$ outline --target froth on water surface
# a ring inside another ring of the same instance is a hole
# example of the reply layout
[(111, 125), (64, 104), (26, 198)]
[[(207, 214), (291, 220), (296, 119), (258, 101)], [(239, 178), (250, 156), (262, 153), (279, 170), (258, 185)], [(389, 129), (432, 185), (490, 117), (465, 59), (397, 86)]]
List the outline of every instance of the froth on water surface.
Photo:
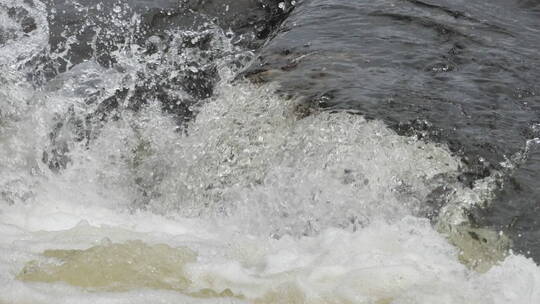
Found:
[[(2, 206), (0, 230), (5, 237), (1, 244), (1, 300), (9, 303), (88, 302), (143, 303), (158, 298), (165, 303), (183, 302), (191, 303), (392, 303), (457, 303), (533, 303), (539, 296), (540, 269), (531, 261), (516, 255), (500, 256), (480, 273), (460, 263), (460, 252), (423, 217), (425, 197), (437, 186), (434, 181), (457, 170), (460, 163), (443, 147), (398, 136), (378, 122), (368, 122), (360, 116), (346, 113), (318, 113), (302, 118), (297, 117), (295, 102), (276, 97), (271, 87), (221, 84), (215, 98), (202, 106), (185, 133), (174, 132), (175, 122), (158, 108), (151, 107), (106, 124), (91, 148), (72, 148), (72, 164), (60, 173), (40, 177), (27, 202)], [(461, 234), (482, 239), (489, 233), (462, 230)], [(460, 189), (461, 197), (474, 197), (472, 190)], [(470, 237), (464, 250), (470, 250)]]
[[(17, 277), (26, 283), (12, 281), (3, 289), (2, 299), (15, 302), (26, 299), (35, 299), (34, 303), (46, 303), (53, 297), (60, 303), (68, 303), (72, 300), (124, 303), (139, 303), (158, 298), (165, 303), (184, 301), (191, 303), (210, 303), (226, 299), (228, 303), (430, 303), (436, 301), (446, 303), (533, 303), (539, 296), (536, 286), (540, 279), (540, 274), (530, 261), (513, 255), (484, 274), (472, 272), (457, 261), (458, 251), (432, 229), (428, 221), (408, 217), (391, 225), (378, 221), (355, 233), (337, 229), (327, 229), (315, 237), (271, 239), (241, 235), (222, 227), (211, 237), (201, 238), (195, 237), (199, 232), (187, 232), (180, 222), (175, 222), (176, 235), (171, 234), (125, 231), (115, 228), (99, 228), (85, 224), (75, 227), (75, 235), (68, 230), (54, 233), (59, 238), (76, 235), (76, 242), (107, 235), (113, 240), (99, 241), (90, 248), (82, 250), (48, 250), (24, 267)], [(53, 236), (49, 233), (26, 241), (35, 245)], [(152, 227), (151, 222), (142, 223), (141, 219), (132, 219), (139, 222), (139, 229)], [(149, 245), (150, 240), (160, 242), (166, 240), (171, 245)], [(123, 238), (140, 238), (146, 241), (122, 241)], [(170, 228), (172, 223), (162, 220)], [(38, 282), (56, 282), (52, 284), (43, 284)]]

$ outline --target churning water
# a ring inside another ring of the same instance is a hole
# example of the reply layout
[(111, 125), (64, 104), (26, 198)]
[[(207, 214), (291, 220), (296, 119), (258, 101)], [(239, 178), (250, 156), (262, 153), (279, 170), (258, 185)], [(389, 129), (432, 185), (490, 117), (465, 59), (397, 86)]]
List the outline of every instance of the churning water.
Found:
[[(384, 123), (346, 110), (327, 111), (306, 104), (302, 97), (280, 95), (277, 83), (252, 84), (237, 75), (253, 63), (257, 49), (269, 41), (290, 9), (303, 3), (268, 1), (259, 13), (257, 0), (219, 3), (188, 1), (77, 2), (0, 0), (0, 303), (460, 303), (540, 303), (540, 269), (534, 261), (512, 251), (512, 242), (503, 231), (475, 225), (469, 220), (472, 209), (487, 207), (506, 176), (526, 159), (535, 141), (523, 142), (524, 150), (509, 156), (499, 169), (468, 184), (461, 180), (467, 164), (445, 144), (399, 135)], [(239, 22), (245, 14), (250, 21)]]

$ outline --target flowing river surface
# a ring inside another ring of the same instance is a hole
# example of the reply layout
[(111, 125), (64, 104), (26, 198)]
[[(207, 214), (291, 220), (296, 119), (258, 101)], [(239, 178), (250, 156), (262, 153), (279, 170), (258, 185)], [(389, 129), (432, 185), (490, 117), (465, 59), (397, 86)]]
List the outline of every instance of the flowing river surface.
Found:
[(292, 1), (256, 0), (78, 0), (0, 0), (0, 304), (77, 303), (209, 303), (522, 304), (540, 304), (540, 1), (531, 0), (373, 0), (314, 0)]

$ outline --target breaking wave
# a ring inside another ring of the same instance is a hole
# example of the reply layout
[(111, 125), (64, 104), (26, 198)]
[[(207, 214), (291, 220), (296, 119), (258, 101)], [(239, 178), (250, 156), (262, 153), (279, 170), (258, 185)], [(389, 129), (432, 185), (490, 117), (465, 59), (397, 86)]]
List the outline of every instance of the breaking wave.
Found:
[[(273, 84), (257, 85), (234, 79), (241, 68), (251, 60), (252, 53), (233, 43), (237, 38), (209, 22), (197, 29), (167, 31), (165, 35), (147, 35), (144, 45), (127, 36), (106, 54), (114, 64), (108, 66), (97, 53), (77, 63), (65, 59), (70, 48), (51, 50), (45, 6), (37, 2), (1, 1), (0, 6), (0, 72), (0, 303), (147, 303), (152, 300), (169, 303), (537, 303), (540, 299), (540, 269), (530, 259), (508, 252), (509, 240), (498, 232), (471, 226), (467, 218), (468, 209), (488, 202), (499, 177), (494, 175), (477, 182), (473, 189), (462, 185), (457, 178), (464, 164), (444, 146), (396, 134), (381, 122), (343, 111), (328, 112), (306, 107), (298, 100), (279, 96)], [(115, 26), (130, 28), (142, 20), (135, 13), (127, 23), (113, 18)], [(67, 61), (65, 68), (60, 64), (54, 72), (43, 73), (45, 67)], [(124, 8), (114, 6), (113, 13), (123, 17)]]

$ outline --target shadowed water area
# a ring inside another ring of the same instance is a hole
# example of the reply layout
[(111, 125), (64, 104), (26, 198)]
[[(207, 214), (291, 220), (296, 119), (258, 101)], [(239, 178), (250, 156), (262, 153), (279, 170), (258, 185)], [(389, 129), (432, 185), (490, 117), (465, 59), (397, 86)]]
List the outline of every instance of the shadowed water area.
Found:
[(437, 301), (499, 304), (540, 300), (540, 219), (540, 1), (352, 0), (115, 0), (0, 0), (0, 303), (45, 303), (54, 298), (60, 303), (146, 303), (149, 299), (172, 303), (429, 303)]

